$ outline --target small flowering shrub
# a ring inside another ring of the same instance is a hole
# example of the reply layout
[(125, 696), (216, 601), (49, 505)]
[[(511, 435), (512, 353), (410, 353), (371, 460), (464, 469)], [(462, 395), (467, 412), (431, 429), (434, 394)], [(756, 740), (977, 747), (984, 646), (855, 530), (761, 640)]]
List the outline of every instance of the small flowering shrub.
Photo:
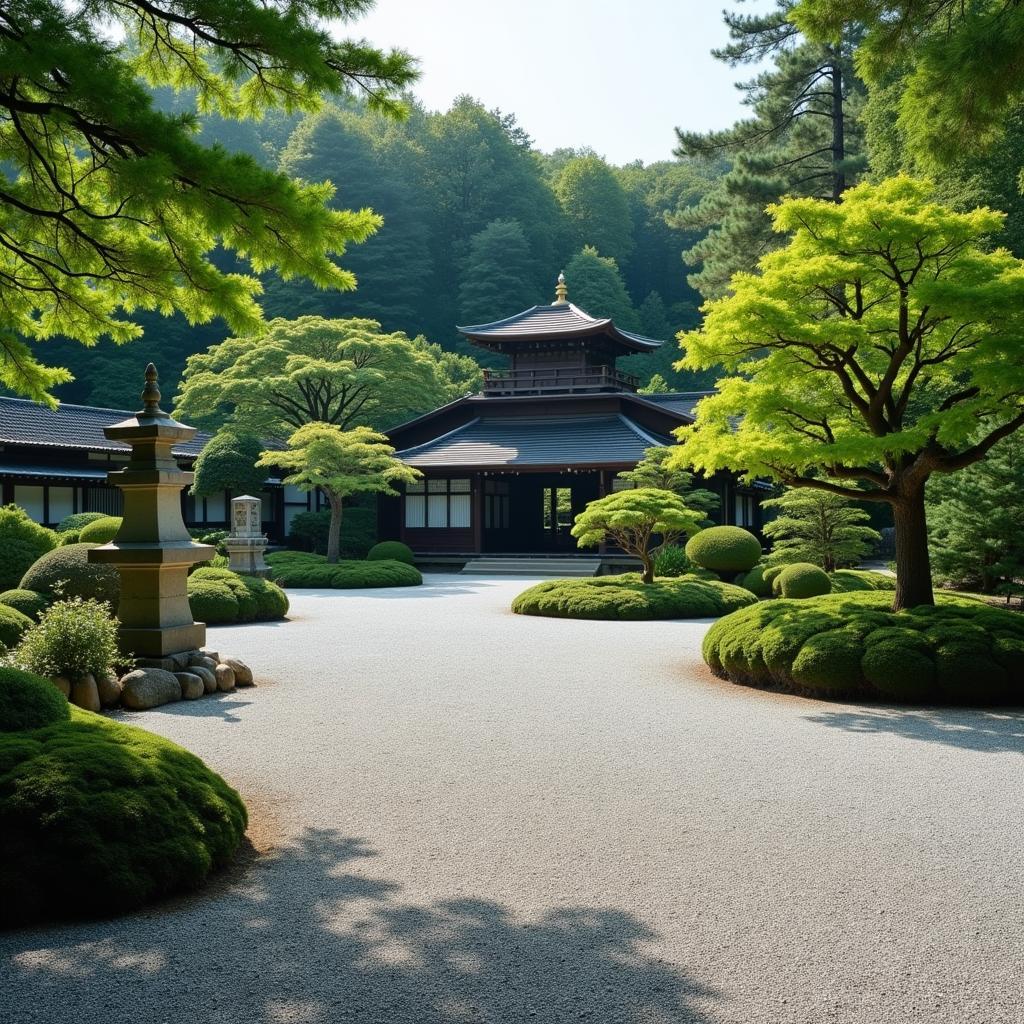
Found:
[(105, 603), (77, 598), (57, 601), (44, 612), (39, 622), (26, 632), (14, 652), (14, 662), (29, 671), (45, 677), (63, 676), (72, 680), (88, 674), (97, 676), (111, 670), (119, 656), (117, 641), (118, 624)]

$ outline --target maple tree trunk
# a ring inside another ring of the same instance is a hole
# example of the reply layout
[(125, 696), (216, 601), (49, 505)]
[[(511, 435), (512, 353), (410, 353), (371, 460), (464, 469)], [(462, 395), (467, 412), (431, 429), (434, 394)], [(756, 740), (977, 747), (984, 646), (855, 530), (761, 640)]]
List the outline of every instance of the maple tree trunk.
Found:
[(327, 549), (327, 563), (338, 563), (340, 550), (340, 534), (342, 522), (342, 504), (341, 499), (328, 494), (331, 510), (331, 515), (329, 527)]
[(931, 576), (924, 489), (923, 485), (893, 503), (896, 554), (895, 558), (897, 582), (893, 610), (897, 611), (921, 605), (934, 605), (934, 599)]

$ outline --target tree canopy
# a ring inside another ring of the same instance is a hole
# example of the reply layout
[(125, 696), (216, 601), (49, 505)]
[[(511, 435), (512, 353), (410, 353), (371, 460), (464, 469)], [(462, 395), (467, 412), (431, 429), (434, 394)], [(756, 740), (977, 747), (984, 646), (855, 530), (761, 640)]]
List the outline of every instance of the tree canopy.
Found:
[(263, 442), (257, 435), (240, 431), (220, 430), (208, 441), (196, 459), (191, 493), (198, 497), (215, 494), (227, 490), (240, 494), (258, 494), (263, 488), (266, 477), (265, 471), (256, 465), (263, 448)]
[(327, 562), (338, 562), (344, 498), (361, 493), (380, 493), (396, 495), (395, 483), (416, 481), (421, 474), (394, 457), (394, 450), (387, 442), (386, 437), (365, 426), (344, 430), (335, 424), (314, 422), (305, 424), (289, 436), (287, 450), (264, 451), (257, 464), (262, 467), (276, 467), (288, 472), (283, 482), (305, 491), (319, 490), (327, 497), (331, 510), (327, 549)]
[(295, 320), (273, 319), (259, 332), (227, 340), (189, 359), (175, 406), (176, 414), (201, 426), (229, 422), (265, 437), (284, 436), (293, 428), (320, 421), (344, 429), (357, 425), (389, 426), (474, 390), (479, 382), (479, 369), (471, 359), (444, 352), (421, 337), (411, 339), (401, 332), (382, 333), (377, 321), (356, 319), (336, 320), (307, 316)]
[(617, 474), (618, 479), (626, 481), (636, 488), (652, 488), (670, 491), (683, 498), (687, 507), (699, 512), (706, 516), (720, 509), (721, 500), (719, 495), (707, 489), (694, 487), (694, 474), (674, 463), (672, 448), (659, 446), (647, 449), (643, 457), (632, 470), (623, 471)]
[(591, 246), (619, 262), (624, 261), (632, 252), (634, 245), (632, 236), (633, 224), (627, 194), (612, 168), (595, 154), (571, 158), (564, 166), (555, 183), (555, 192), (567, 220), (573, 243), (578, 247)]
[(786, 491), (779, 497), (762, 502), (762, 508), (779, 512), (778, 516), (765, 523), (763, 533), (772, 541), (773, 549), (768, 560), (773, 564), (808, 562), (819, 566), (827, 572), (856, 565), (864, 559), (882, 536), (868, 525), (870, 516), (863, 508), (855, 506), (849, 499), (820, 490), (794, 488)]
[(654, 581), (654, 563), (657, 553), (680, 538), (697, 532), (701, 526), (702, 515), (687, 506), (682, 497), (668, 490), (645, 487), (614, 492), (588, 504), (585, 510), (576, 516), (571, 532), (580, 547), (592, 547), (609, 540), (642, 562), (642, 581), (648, 585)]
[[(91, 345), (104, 335), (121, 344), (139, 335), (135, 311), (181, 312), (192, 324), (222, 316), (236, 332), (253, 331), (261, 320), (258, 281), (246, 273), (222, 271), (208, 255), (217, 245), (243, 258), (257, 274), (273, 268), (282, 278), (304, 276), (322, 288), (348, 289), (354, 277), (330, 259), (371, 235), (381, 222), (370, 210), (328, 210), (331, 186), (301, 183), (262, 166), (250, 156), (203, 144), (195, 137), (196, 117), (158, 111), (145, 85), (194, 90), (199, 109), (234, 118), (257, 117), (270, 108), (314, 110), (324, 95), (358, 91), (374, 109), (398, 111), (397, 91), (416, 77), (412, 59), (400, 50), (385, 53), (359, 42), (335, 40), (320, 20), (327, 16), (350, 20), (369, 8), (366, 0), (302, 0), (193, 5), (107, 0), (73, 6), (54, 0), (16, 0), (0, 9), (0, 160), (7, 169), (0, 184), (0, 384), (43, 402), (68, 373), (39, 363), (29, 343), (59, 335)], [(123, 31), (132, 48), (110, 41), (110, 26)]]
[(698, 404), (696, 426), (680, 430), (679, 462), (709, 473), (726, 467), (848, 497), (887, 502), (893, 507), (897, 550), (896, 608), (932, 602), (923, 489), (931, 474), (954, 472), (982, 459), (996, 442), (1024, 425), (1024, 264), (1003, 250), (988, 251), (985, 240), (1001, 226), (1002, 215), (985, 208), (959, 213), (934, 201), (930, 183), (899, 176), (878, 184), (861, 184), (847, 192), (841, 204), (806, 198), (791, 198), (771, 208), (775, 229), (792, 235), (787, 246), (762, 258), (759, 274), (736, 274), (731, 296), (707, 303), (704, 326), (682, 336), (685, 367), (698, 368), (719, 364), (726, 370), (717, 393)]

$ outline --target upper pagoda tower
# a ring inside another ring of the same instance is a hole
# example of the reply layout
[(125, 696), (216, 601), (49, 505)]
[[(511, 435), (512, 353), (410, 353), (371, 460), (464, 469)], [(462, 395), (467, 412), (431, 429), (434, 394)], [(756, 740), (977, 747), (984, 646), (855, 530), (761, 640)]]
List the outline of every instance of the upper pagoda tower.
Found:
[(637, 391), (637, 378), (617, 371), (617, 357), (653, 351), (663, 342), (618, 328), (610, 318), (596, 318), (568, 301), (568, 288), (563, 271), (558, 277), (555, 301), (549, 305), (538, 305), (507, 318), (486, 324), (458, 327), (459, 331), (478, 347), (508, 356), (511, 362), (508, 370), (484, 371), (484, 395), (502, 396)]

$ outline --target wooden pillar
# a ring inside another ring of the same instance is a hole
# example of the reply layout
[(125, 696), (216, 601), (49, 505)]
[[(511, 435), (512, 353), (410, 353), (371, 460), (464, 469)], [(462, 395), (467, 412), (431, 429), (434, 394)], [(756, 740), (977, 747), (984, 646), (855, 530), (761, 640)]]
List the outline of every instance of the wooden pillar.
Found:
[(485, 499), (484, 490), (484, 476), (482, 472), (473, 474), (471, 478), (471, 508), (473, 531), (473, 544), (475, 553), (482, 553), (483, 535), (483, 511)]

